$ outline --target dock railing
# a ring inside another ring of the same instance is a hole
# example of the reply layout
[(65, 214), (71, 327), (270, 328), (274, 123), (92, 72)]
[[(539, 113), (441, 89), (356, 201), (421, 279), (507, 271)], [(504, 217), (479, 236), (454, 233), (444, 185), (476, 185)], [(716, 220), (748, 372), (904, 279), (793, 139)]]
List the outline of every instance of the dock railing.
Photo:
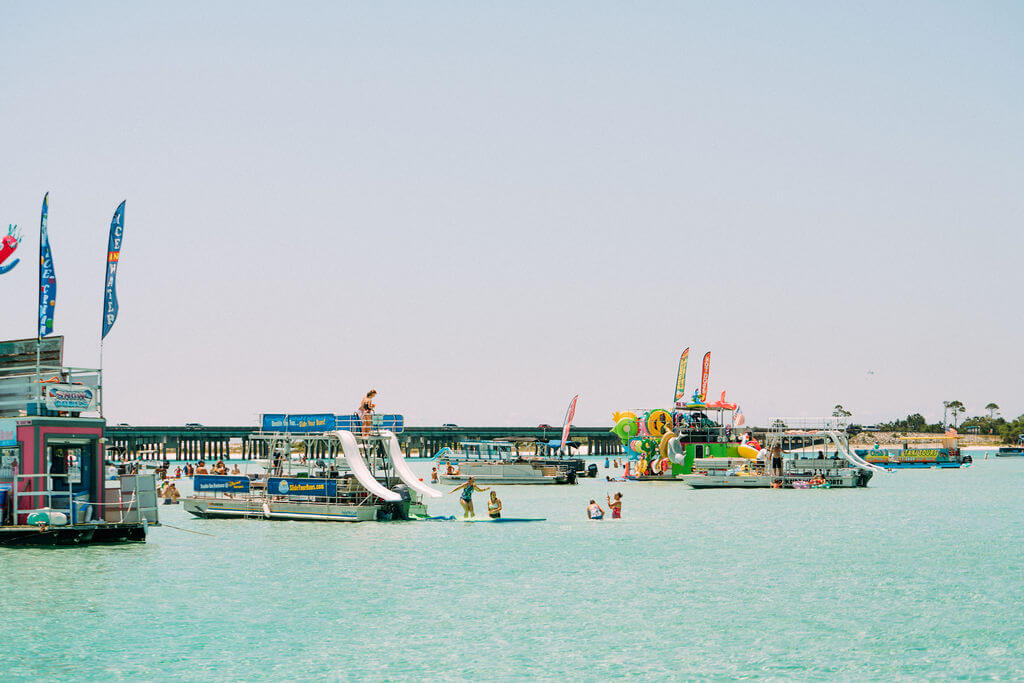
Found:
[(33, 364), (4, 366), (0, 375), (0, 416), (18, 416), (24, 413), (39, 415), (47, 415), (44, 389), (49, 384), (69, 384), (92, 388), (95, 392), (95, 408), (89, 411), (102, 413), (102, 373), (101, 369), (68, 367), (61, 365), (52, 365)]

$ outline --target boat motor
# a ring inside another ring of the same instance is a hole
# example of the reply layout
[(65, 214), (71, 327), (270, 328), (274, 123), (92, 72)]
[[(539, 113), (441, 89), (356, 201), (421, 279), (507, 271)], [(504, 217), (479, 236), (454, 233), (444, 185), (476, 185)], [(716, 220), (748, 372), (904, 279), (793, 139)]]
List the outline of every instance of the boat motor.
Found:
[(586, 475), (591, 478), (596, 478), (598, 474), (598, 468), (597, 464), (592, 463), (587, 466), (586, 471)]

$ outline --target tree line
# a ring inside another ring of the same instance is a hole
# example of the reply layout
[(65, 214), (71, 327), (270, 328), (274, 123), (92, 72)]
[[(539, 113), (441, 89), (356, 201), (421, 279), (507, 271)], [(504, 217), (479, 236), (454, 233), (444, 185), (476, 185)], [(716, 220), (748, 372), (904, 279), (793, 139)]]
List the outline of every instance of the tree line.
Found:
[[(910, 414), (904, 418), (877, 424), (879, 431), (933, 433), (943, 433), (950, 427), (963, 431), (970, 427), (977, 427), (979, 434), (998, 435), (1004, 443), (1017, 443), (1024, 434), (1024, 414), (1011, 421), (999, 415), (1000, 407), (995, 403), (988, 403), (984, 408), (987, 414), (969, 417), (961, 421), (958, 419), (968, 411), (966, 405), (959, 400), (943, 401), (944, 415), (942, 423), (930, 423), (919, 413)], [(837, 417), (849, 417), (853, 414), (837, 404), (832, 414)]]

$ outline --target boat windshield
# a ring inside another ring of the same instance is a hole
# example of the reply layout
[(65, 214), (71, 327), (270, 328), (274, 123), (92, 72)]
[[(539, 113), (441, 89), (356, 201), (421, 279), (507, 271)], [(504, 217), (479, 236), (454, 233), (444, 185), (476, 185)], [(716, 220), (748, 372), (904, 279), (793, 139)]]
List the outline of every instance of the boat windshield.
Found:
[(511, 459), (513, 456), (513, 445), (507, 442), (483, 441), (464, 441), (460, 443), (460, 455), (468, 459)]

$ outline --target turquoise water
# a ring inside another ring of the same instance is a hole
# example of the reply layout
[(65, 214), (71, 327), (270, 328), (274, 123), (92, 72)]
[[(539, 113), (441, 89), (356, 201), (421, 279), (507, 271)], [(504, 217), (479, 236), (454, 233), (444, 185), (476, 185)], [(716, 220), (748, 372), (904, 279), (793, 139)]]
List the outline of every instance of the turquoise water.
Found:
[[(876, 475), (869, 488), (854, 490), (693, 491), (681, 484), (613, 483), (590, 479), (575, 487), (503, 487), (506, 516), (546, 516), (546, 523), (493, 525), (446, 522), (340, 524), (191, 519), (178, 506), (161, 508), (163, 522), (213, 536), (152, 528), (147, 545), (55, 550), (0, 550), (0, 573), (5, 578), (0, 667), (6, 679), (398, 679), (602, 679), (622, 675), (681, 678), (726, 677), (915, 679), (962, 677), (1024, 677), (1024, 459), (980, 460), (970, 469), (909, 471)], [(583, 518), (587, 501), (617, 490), (624, 494), (624, 520), (591, 522)], [(456, 514), (458, 501), (451, 495), (430, 507), (433, 514)]]

